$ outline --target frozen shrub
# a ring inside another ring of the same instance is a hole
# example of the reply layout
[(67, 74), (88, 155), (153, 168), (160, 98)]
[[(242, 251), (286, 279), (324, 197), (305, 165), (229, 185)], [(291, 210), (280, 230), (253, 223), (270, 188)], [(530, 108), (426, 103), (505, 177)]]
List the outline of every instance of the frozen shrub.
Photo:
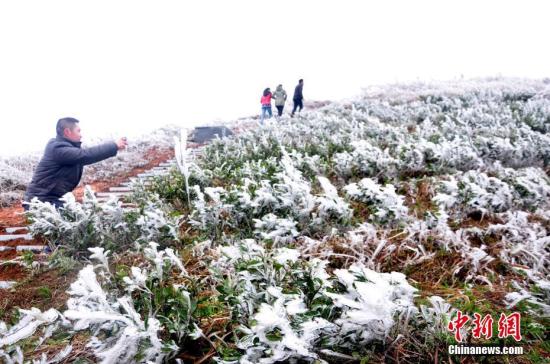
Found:
[(237, 347), (244, 352), (239, 362), (248, 363), (260, 362), (271, 363), (287, 360), (300, 360), (311, 362), (319, 358), (318, 353), (325, 348), (342, 352), (359, 350), (372, 341), (383, 340), (394, 325), (396, 318), (406, 320), (417, 312), (412, 300), (416, 289), (409, 285), (402, 273), (378, 273), (355, 264), (348, 269), (340, 269), (329, 275), (325, 269), (328, 262), (316, 259), (308, 262), (300, 259), (298, 252), (285, 248), (266, 250), (253, 241), (247, 239), (236, 246), (219, 247), (222, 257), (213, 265), (215, 270), (229, 272), (221, 294), (234, 309), (234, 313), (243, 324), (240, 329), (244, 335), (237, 342)]
[(78, 203), (70, 192), (63, 197), (64, 205), (58, 211), (51, 204), (41, 202), (35, 199), (31, 202), (28, 214), (31, 221), (29, 231), (34, 235), (40, 235), (44, 237), (50, 242), (70, 252), (83, 252), (89, 247), (98, 245), (106, 247), (112, 250), (122, 250), (137, 242), (142, 244), (153, 239), (168, 244), (172, 243), (177, 237), (175, 221), (167, 216), (155, 203), (148, 204), (142, 211), (136, 211), (123, 209), (120, 201), (113, 199), (103, 204), (98, 203), (91, 189), (87, 186), (84, 195), (82, 204)]
[(408, 219), (408, 210), (404, 204), (404, 197), (396, 194), (394, 185), (389, 184), (383, 187), (370, 178), (365, 178), (357, 183), (349, 184), (343, 188), (350, 199), (362, 202), (366, 204), (372, 209), (372, 213), (369, 217), (371, 220), (380, 224), (397, 224)]
[(273, 214), (266, 214), (261, 220), (255, 219), (255, 232), (263, 239), (272, 241), (276, 244), (288, 244), (298, 235), (298, 231), (296, 229), (296, 222), (287, 218), (279, 218)]

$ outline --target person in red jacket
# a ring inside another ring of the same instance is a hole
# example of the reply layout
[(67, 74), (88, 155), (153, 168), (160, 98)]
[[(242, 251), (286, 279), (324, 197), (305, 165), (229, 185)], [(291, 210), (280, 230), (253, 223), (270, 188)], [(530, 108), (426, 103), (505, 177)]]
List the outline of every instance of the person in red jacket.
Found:
[(272, 111), (271, 102), (272, 94), (270, 90), (270, 88), (266, 88), (263, 92), (263, 96), (261, 98), (261, 103), (262, 107), (261, 112), (261, 123), (263, 124), (264, 119), (266, 114), (270, 114), (269, 115), (268, 119), (272, 117)]

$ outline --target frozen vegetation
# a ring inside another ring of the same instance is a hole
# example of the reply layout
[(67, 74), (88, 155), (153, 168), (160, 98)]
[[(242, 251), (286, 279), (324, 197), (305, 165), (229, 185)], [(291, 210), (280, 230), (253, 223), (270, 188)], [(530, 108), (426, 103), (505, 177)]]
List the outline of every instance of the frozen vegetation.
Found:
[(320, 363), (381, 361), (432, 362), (446, 353), (446, 344), (455, 342), (446, 324), (458, 309), (467, 314), (521, 311), (523, 343), (534, 363), (549, 340), (544, 328), (550, 314), (550, 177), (550, 83), (542, 81), (486, 79), (442, 84), (414, 84), (369, 88), (354, 100), (330, 104), (296, 118), (278, 120), (245, 131), (232, 138), (212, 142), (197, 163), (185, 163), (185, 138), (175, 139), (179, 167), (147, 188), (141, 187), (133, 198), (139, 208), (124, 211), (115, 200), (101, 206), (89, 194), (81, 205), (68, 195), (66, 208), (59, 213), (38, 202), (32, 207), (33, 231), (60, 243), (49, 264), (61, 264), (69, 255), (87, 258), (69, 291), (65, 310), (21, 310), (19, 322), (0, 325), (0, 355), (7, 363), (56, 363), (72, 356), (72, 344), (39, 358), (20, 348), (45, 346), (52, 335), (87, 333), (86, 351), (101, 363), (177, 361), (192, 357), (223, 363)]

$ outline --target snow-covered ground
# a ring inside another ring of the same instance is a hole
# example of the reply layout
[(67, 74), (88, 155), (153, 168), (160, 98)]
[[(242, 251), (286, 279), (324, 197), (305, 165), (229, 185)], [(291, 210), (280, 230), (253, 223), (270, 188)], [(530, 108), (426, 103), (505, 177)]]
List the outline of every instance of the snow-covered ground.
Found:
[[(389, 344), (383, 356), (403, 345), (412, 361), (433, 361), (433, 351), (453, 338), (446, 325), (458, 308), (470, 315), (488, 304), (483, 292), (500, 292), (491, 302), (490, 312), (520, 310), (530, 318), (522, 327), (527, 350), (542, 344), (539, 322), (550, 314), (549, 250), (550, 222), (550, 84), (542, 80), (484, 79), (451, 83), (394, 85), (367, 89), (352, 101), (336, 102), (293, 118), (274, 119), (231, 138), (212, 141), (196, 164), (189, 164), (179, 157), (179, 169), (134, 197), (142, 210), (127, 213), (114, 203), (100, 208), (91, 196), (81, 206), (69, 198), (67, 208), (60, 214), (41, 204), (35, 205), (33, 231), (59, 237), (66, 246), (89, 238), (90, 263), (81, 269), (70, 290), (65, 312), (24, 310), (19, 324), (9, 327), (0, 325), (0, 351), (7, 358), (17, 358), (20, 339), (62, 332), (71, 335), (83, 331), (91, 334), (87, 349), (104, 362), (162, 360), (176, 357), (188, 349), (191, 340), (216, 348), (215, 359), (221, 363), (325, 362), (376, 355), (380, 343)], [(178, 140), (176, 155), (185, 154), (185, 140)], [(117, 252), (115, 241), (125, 241), (123, 252)], [(68, 355), (73, 347), (67, 346), (60, 356)], [(172, 238), (179, 224), (179, 240)], [(468, 293), (468, 304), (458, 305)], [(89, 231), (70, 228), (87, 225)], [(123, 239), (132, 235), (135, 245)]]

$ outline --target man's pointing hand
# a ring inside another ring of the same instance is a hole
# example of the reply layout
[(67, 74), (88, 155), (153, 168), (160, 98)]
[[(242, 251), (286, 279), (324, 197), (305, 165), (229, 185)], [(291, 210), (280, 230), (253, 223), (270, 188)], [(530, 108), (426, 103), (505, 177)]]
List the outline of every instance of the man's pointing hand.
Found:
[(126, 148), (127, 144), (127, 140), (126, 137), (122, 137), (124, 138), (119, 139), (116, 143), (118, 150), (122, 150)]

